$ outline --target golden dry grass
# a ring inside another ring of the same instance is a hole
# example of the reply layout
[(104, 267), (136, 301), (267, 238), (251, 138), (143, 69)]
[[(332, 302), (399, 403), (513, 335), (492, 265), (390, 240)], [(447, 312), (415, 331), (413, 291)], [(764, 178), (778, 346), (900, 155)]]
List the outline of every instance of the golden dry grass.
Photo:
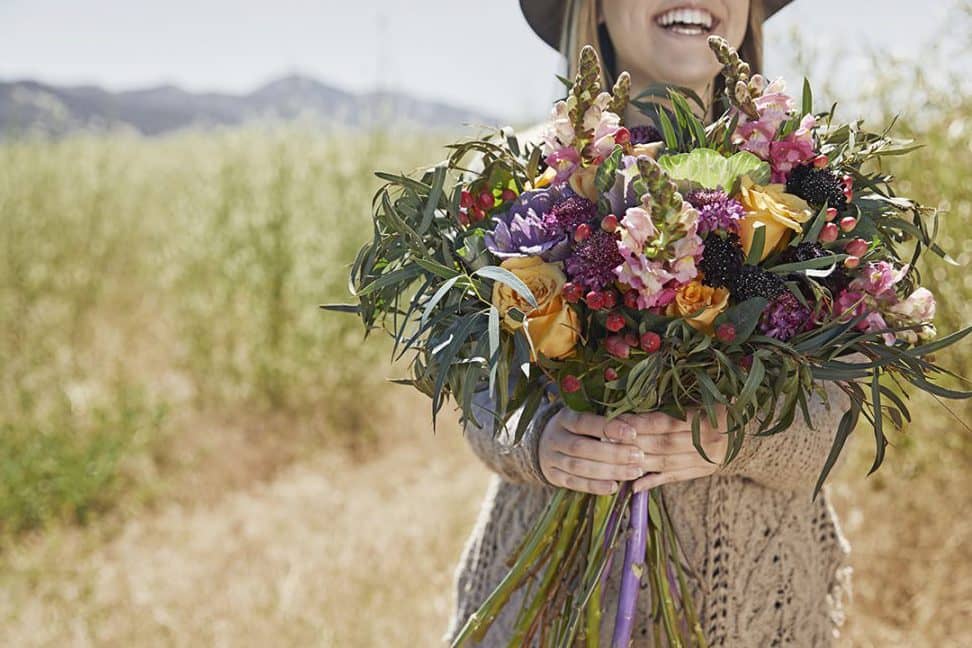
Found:
[[(186, 478), (185, 498), (107, 524), (51, 531), (8, 547), (0, 565), (0, 646), (436, 646), (448, 619), (454, 565), (476, 515), (489, 474), (465, 445), (454, 422), (445, 416), (437, 436), (431, 432), (425, 398), (391, 387), (388, 392), (372, 394), (389, 421), (387, 446), (376, 452), (321, 451), (296, 460), (294, 464), (244, 479), (224, 461), (201, 462)], [(972, 646), (970, 615), (972, 573), (964, 551), (972, 542), (968, 465), (955, 457), (921, 467), (910, 448), (891, 454), (888, 473), (864, 482), (853, 457), (835, 486), (838, 506), (853, 549), (855, 592), (842, 642), (846, 646)], [(209, 429), (217, 437), (240, 433), (227, 427)], [(921, 435), (947, 430), (939, 421)], [(206, 489), (191, 497), (193, 483)]]

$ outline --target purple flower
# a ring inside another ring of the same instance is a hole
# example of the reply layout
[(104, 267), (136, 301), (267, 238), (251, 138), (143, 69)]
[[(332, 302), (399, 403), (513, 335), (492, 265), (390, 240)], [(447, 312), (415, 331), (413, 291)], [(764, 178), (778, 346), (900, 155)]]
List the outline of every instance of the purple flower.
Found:
[(502, 258), (521, 256), (541, 256), (548, 261), (562, 259), (569, 249), (567, 237), (564, 228), (548, 225), (547, 218), (554, 206), (566, 197), (573, 197), (573, 193), (565, 184), (545, 189), (525, 192), (516, 199), (507, 212), (493, 217), (493, 231), (485, 233), (484, 240), (487, 249), (495, 255)]
[(629, 128), (631, 145), (645, 144), (648, 143), (662, 141), (662, 134), (652, 125), (642, 125)]
[(799, 301), (789, 290), (772, 300), (763, 313), (759, 324), (761, 332), (770, 337), (784, 341), (788, 340), (795, 335), (808, 327), (812, 322), (810, 309), (803, 305)]
[(598, 217), (596, 205), (585, 197), (573, 195), (555, 204), (546, 215), (544, 221), (548, 228), (557, 229), (570, 235), (579, 224), (592, 222)]
[(566, 260), (566, 270), (570, 280), (583, 286), (589, 290), (600, 290), (612, 283), (616, 278), (615, 269), (622, 265), (623, 259), (618, 249), (617, 236), (599, 228), (594, 230), (588, 238), (576, 245), (572, 253)]
[(711, 231), (720, 229), (729, 232), (738, 232), (738, 221), (745, 215), (745, 209), (740, 202), (730, 197), (721, 189), (710, 190), (700, 189), (688, 193), (684, 199), (699, 211), (698, 231), (699, 235), (703, 236)]

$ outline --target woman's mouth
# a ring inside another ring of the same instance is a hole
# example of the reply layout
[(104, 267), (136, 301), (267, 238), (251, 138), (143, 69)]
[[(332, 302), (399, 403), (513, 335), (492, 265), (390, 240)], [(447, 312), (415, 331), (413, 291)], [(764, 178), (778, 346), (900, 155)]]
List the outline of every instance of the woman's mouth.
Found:
[(684, 7), (678, 7), (657, 15), (654, 20), (659, 27), (671, 33), (690, 36), (707, 35), (712, 33), (718, 21), (710, 12), (704, 9)]

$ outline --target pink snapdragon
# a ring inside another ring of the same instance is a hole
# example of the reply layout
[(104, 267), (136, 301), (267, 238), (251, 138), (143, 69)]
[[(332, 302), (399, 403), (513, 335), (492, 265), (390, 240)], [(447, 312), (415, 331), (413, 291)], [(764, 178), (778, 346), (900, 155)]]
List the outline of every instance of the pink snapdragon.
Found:
[(592, 132), (591, 142), (589, 146), (589, 153), (594, 157), (606, 157), (611, 154), (616, 144), (615, 136), (621, 128), (620, 116), (606, 109), (612, 99), (611, 95), (607, 93), (601, 93), (595, 99), (584, 115), (582, 125), (586, 132)]
[(852, 281), (849, 287), (853, 290), (860, 291), (872, 296), (877, 300), (886, 304), (892, 304), (897, 303), (898, 299), (893, 287), (907, 274), (910, 264), (906, 264), (899, 269), (895, 269), (892, 264), (885, 261), (867, 263), (859, 275)]
[(737, 127), (732, 140), (741, 150), (746, 150), (765, 160), (770, 160), (770, 145), (781, 125), (795, 108), (793, 99), (784, 92), (785, 84), (782, 77), (765, 86), (765, 79), (760, 75), (754, 75), (753, 80), (756, 84), (762, 86), (762, 94), (754, 100), (759, 117), (755, 120), (740, 112)]
[(569, 147), (574, 143), (575, 136), (574, 127), (569, 115), (569, 109), (565, 101), (557, 101), (551, 110), (550, 119), (541, 130), (542, 151), (546, 157), (557, 151)]
[(776, 183), (785, 183), (790, 172), (794, 167), (809, 161), (816, 156), (812, 134), (812, 130), (816, 125), (816, 119), (814, 115), (808, 114), (803, 117), (797, 130), (791, 133), (781, 140), (770, 142), (768, 160), (771, 166), (772, 172), (771, 182)]

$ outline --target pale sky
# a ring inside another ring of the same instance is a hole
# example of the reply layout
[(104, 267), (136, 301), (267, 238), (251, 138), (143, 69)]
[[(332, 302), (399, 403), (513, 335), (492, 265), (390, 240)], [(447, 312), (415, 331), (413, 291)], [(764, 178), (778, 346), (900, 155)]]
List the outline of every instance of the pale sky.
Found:
[[(558, 57), (533, 35), (521, 16), (517, 0), (355, 0), (347, 3), (334, 0), (87, 0), (0, 0), (0, 80), (34, 79), (65, 84), (95, 83), (116, 90), (171, 83), (193, 90), (244, 92), (285, 73), (302, 73), (348, 90), (393, 89), (473, 108), (511, 120), (531, 119), (545, 114), (558, 86), (552, 75), (560, 71)], [(805, 71), (781, 62), (792, 60), (786, 49), (795, 27), (810, 41), (819, 44), (842, 43), (850, 58), (840, 77), (850, 80), (850, 72), (867, 68), (859, 61), (869, 51), (889, 51), (906, 58), (918, 56), (923, 45), (935, 40), (956, 0), (797, 0), (766, 24), (767, 75), (781, 75), (798, 85)]]

